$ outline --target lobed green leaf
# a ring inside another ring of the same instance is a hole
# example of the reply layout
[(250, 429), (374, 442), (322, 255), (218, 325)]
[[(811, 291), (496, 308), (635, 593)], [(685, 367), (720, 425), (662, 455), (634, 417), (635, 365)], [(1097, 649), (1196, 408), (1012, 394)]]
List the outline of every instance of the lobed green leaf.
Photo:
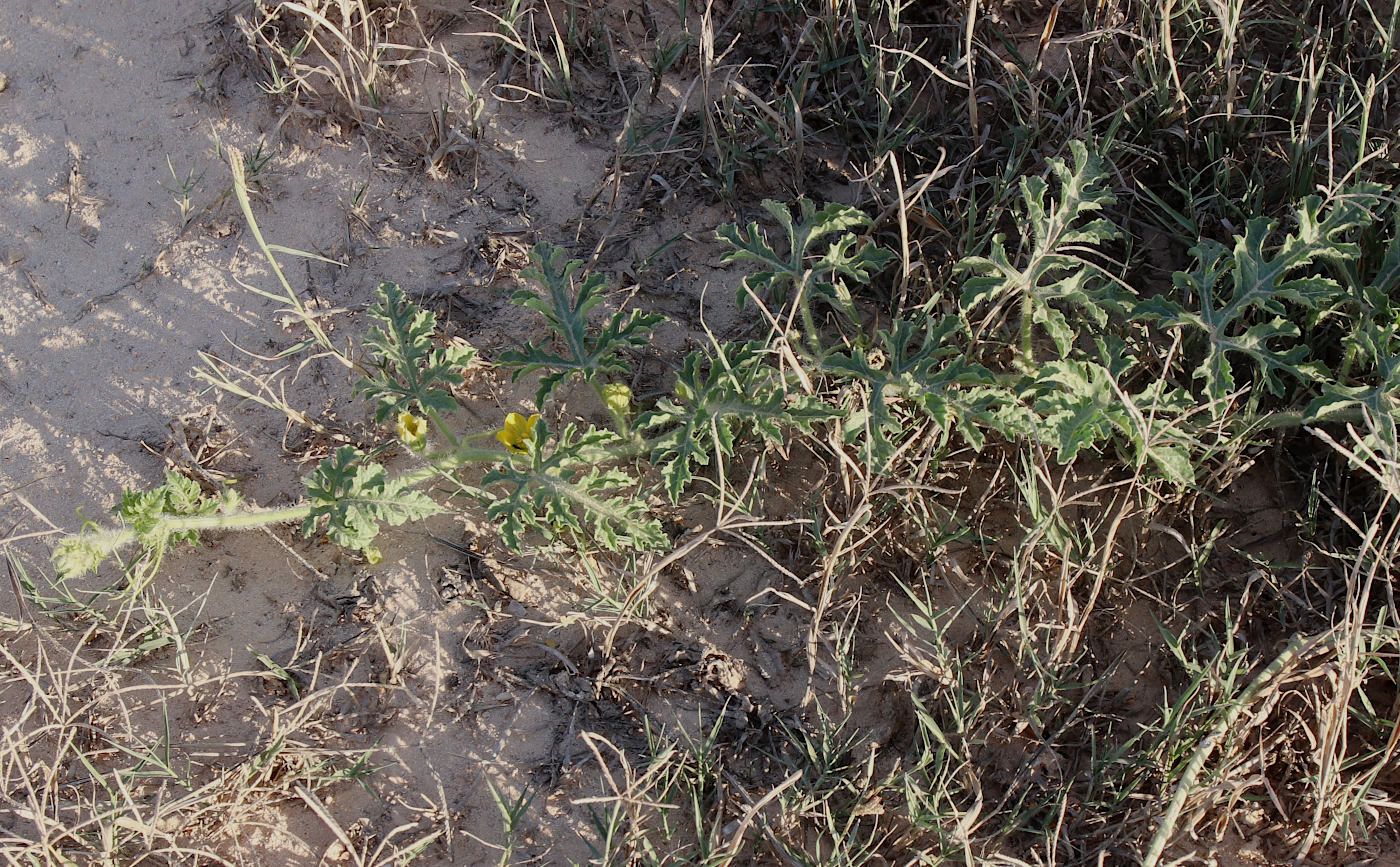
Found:
[(354, 393), (374, 403), (376, 420), (382, 422), (402, 411), (423, 412), (445, 412), (457, 406), (449, 388), (464, 381), (460, 371), (470, 366), (477, 354), (473, 347), (460, 344), (437, 348), (432, 343), (438, 325), (434, 314), (415, 305), (396, 284), (385, 282), (377, 289), (378, 301), (368, 312), (379, 324), (365, 339), (365, 345), (373, 351), (372, 373), (357, 382)]
[(543, 419), (537, 419), (534, 436), (524, 443), (525, 454), (513, 456), (483, 477), (484, 486), (503, 486), (507, 491), (488, 506), (487, 516), (499, 523), (504, 541), (516, 551), (525, 548), (525, 533), (535, 531), (549, 541), (571, 541), (590, 537), (607, 550), (633, 549), (654, 550), (666, 547), (670, 542), (645, 500), (633, 494), (638, 481), (620, 469), (601, 466), (629, 444), (614, 432), (593, 428), (581, 434), (574, 425), (568, 425), (553, 439)]
[(310, 537), (321, 531), (337, 545), (362, 551), (369, 548), (383, 524), (395, 526), (434, 515), (441, 511), (441, 507), (424, 493), (409, 488), (406, 480), (389, 478), (383, 466), (365, 461), (365, 454), (352, 446), (342, 446), (305, 478), (311, 512), (303, 523), (303, 535)]
[[(609, 374), (623, 373), (627, 368), (619, 355), (622, 351), (647, 345), (651, 330), (665, 318), (661, 315), (632, 311), (617, 311), (595, 331), (587, 322), (587, 314), (602, 301), (606, 281), (597, 274), (586, 276), (574, 290), (573, 274), (583, 265), (580, 260), (566, 260), (563, 249), (541, 242), (531, 252), (532, 267), (521, 270), (521, 277), (536, 284), (539, 290), (523, 289), (513, 295), (512, 302), (534, 310), (546, 318), (552, 333), (551, 341), (527, 342), (523, 348), (500, 353), (499, 362), (512, 368), (512, 380), (543, 370), (547, 372), (541, 379), (536, 395), (536, 404), (542, 406), (549, 395), (571, 377), (578, 376), (590, 382), (603, 382)], [(545, 347), (554, 342), (562, 348), (557, 352)]]

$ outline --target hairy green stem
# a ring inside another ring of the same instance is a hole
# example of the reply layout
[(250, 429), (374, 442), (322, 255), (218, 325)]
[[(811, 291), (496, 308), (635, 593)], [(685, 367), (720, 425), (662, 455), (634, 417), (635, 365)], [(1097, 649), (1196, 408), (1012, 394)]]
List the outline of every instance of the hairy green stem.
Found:
[(796, 286), (797, 302), (802, 319), (802, 323), (810, 352), (817, 358), (823, 357), (822, 346), (814, 315), (812, 311), (808, 288), (813, 272), (809, 270), (804, 273), (802, 281)]
[(1355, 364), (1358, 353), (1357, 347), (1355, 341), (1348, 341), (1343, 360), (1336, 375), (1337, 382), (1347, 382), (1350, 376), (1351, 371)]
[(1034, 307), (1035, 301), (1034, 296), (1028, 291), (1024, 297), (1022, 303), (1020, 330), (1020, 345), (1023, 369), (1029, 374), (1035, 371), (1033, 335)]
[(1311, 417), (1301, 411), (1293, 410), (1282, 410), (1258, 414), (1249, 419), (1249, 427), (1259, 430), (1276, 430), (1286, 428), (1299, 428), (1305, 424), (1334, 423), (1365, 424), (1367, 419), (1366, 413), (1360, 408), (1335, 410), (1319, 417)]
[[(429, 465), (409, 472), (404, 475), (410, 485), (419, 483), (440, 472), (449, 472), (471, 463), (499, 462), (509, 454), (501, 449), (475, 447), (464, 444), (456, 444), (450, 452), (425, 456)], [(469, 440), (477, 437), (468, 437)]]
[(437, 410), (431, 407), (423, 406), (421, 401), (419, 401), (420, 406), (423, 410), (426, 416), (438, 431), (448, 442), (454, 452), (459, 452), (461, 447), (459, 439), (448, 427), (443, 421)]
[(1309, 638), (1296, 634), (1277, 658), (1266, 667), (1230, 705), (1205, 736), (1198, 743), (1189, 761), (1182, 771), (1175, 790), (1141, 863), (1141, 867), (1155, 867), (1175, 832), (1177, 823), (1188, 798), (1195, 789), (1196, 781), (1216, 747), (1231, 731), (1242, 712), (1251, 707), (1297, 658), (1324, 643), (1329, 643), (1333, 640), (1326, 635)]
[(241, 530), (306, 519), (312, 508), (308, 502), (277, 509), (260, 509), (198, 515), (162, 515), (144, 534), (128, 524), (113, 528), (91, 529), (61, 541), (53, 554), (61, 578), (95, 568), (101, 560), (113, 555), (132, 543), (139, 541), (161, 551), (172, 536), (180, 533), (213, 529)]
[(191, 516), (171, 515), (162, 517), (156, 525), (159, 530), (170, 534), (211, 529), (238, 530), (255, 528), (268, 525), (302, 520), (309, 515), (311, 508), (310, 503), (300, 503), (296, 505), (275, 509), (259, 509)]
[[(61, 576), (79, 574), (93, 569), (103, 560), (118, 553), (121, 549), (138, 542), (153, 550), (163, 550), (171, 538), (184, 533), (212, 530), (247, 530), (278, 524), (304, 521), (312, 514), (313, 503), (304, 501), (295, 505), (272, 509), (251, 508), (197, 515), (161, 514), (143, 533), (130, 524), (103, 528), (90, 524), (83, 532), (63, 539), (54, 550), (54, 562)], [(451, 451), (427, 457), (427, 464), (403, 474), (397, 479), (406, 487), (415, 486), (439, 475), (452, 479), (452, 471), (468, 463), (481, 462), (498, 462), (506, 456), (499, 450), (459, 445)]]
[(604, 384), (600, 384), (594, 377), (587, 380), (589, 385), (610, 415), (619, 434), (630, 439), (633, 438), (630, 421), (627, 413), (617, 410), (604, 391)]

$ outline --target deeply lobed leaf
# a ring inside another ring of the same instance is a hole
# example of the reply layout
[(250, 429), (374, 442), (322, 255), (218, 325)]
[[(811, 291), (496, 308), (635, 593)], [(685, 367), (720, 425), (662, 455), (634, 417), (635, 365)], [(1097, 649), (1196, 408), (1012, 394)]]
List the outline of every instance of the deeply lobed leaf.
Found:
[(591, 538), (607, 550), (633, 549), (652, 550), (666, 547), (670, 542), (645, 500), (633, 494), (638, 481), (620, 469), (600, 466), (626, 445), (626, 440), (613, 432), (596, 428), (580, 433), (574, 425), (568, 425), (553, 439), (543, 419), (536, 419), (535, 435), (524, 444), (525, 454), (514, 455), (483, 478), (483, 485), (504, 486), (508, 491), (488, 505), (487, 516), (499, 522), (505, 542), (516, 551), (525, 548), (525, 532), (536, 531), (549, 541), (570, 541)]
[(448, 389), (464, 380), (459, 371), (471, 366), (477, 351), (469, 345), (459, 344), (438, 348), (432, 345), (437, 326), (435, 314), (420, 308), (410, 300), (396, 284), (385, 282), (377, 290), (378, 300), (368, 313), (379, 323), (364, 340), (373, 353), (373, 372), (355, 385), (355, 395), (364, 397), (375, 405), (375, 419), (381, 422), (403, 411), (422, 413), (426, 411), (445, 412), (455, 408), (456, 402)]
[[(606, 281), (599, 275), (588, 275), (574, 288), (573, 274), (583, 265), (580, 260), (566, 260), (563, 249), (541, 242), (531, 252), (532, 267), (521, 270), (521, 277), (536, 284), (539, 290), (523, 289), (512, 295), (512, 303), (535, 310), (546, 318), (552, 333), (552, 341), (528, 342), (523, 348), (501, 353), (498, 361), (513, 368), (512, 380), (543, 370), (547, 372), (541, 379), (536, 395), (536, 403), (541, 406), (552, 392), (574, 375), (599, 384), (609, 375), (625, 372), (626, 366), (620, 356), (621, 351), (645, 346), (654, 327), (665, 319), (662, 315), (633, 311), (617, 311), (595, 332), (587, 322), (587, 313), (602, 302)], [(558, 352), (545, 348), (552, 342), (562, 346)]]
[(1014, 259), (1007, 251), (1005, 235), (994, 236), (988, 256), (969, 256), (957, 263), (956, 271), (970, 275), (964, 283), (960, 301), (965, 311), (1007, 300), (1019, 302), (1021, 313), (1021, 350), (1024, 365), (1031, 367), (1032, 325), (1042, 326), (1052, 339), (1061, 358), (1069, 356), (1077, 328), (1064, 311), (1075, 310), (1092, 324), (1102, 327), (1111, 313), (1120, 312), (1131, 302), (1131, 293), (1082, 256), (1082, 252), (1118, 238), (1119, 232), (1109, 221), (1092, 216), (1117, 200), (1103, 185), (1107, 176), (1104, 164), (1081, 142), (1070, 142), (1073, 167), (1054, 157), (1047, 162), (1058, 183), (1058, 198), (1047, 202), (1049, 185), (1039, 176), (1021, 179), (1022, 206), (1027, 223), (1029, 251)]
[(315, 469), (305, 480), (311, 510), (303, 525), (303, 534), (309, 537), (321, 531), (337, 545), (362, 551), (368, 549), (378, 534), (382, 524), (396, 526), (439, 513), (442, 508), (425, 494), (409, 488), (405, 479), (389, 477), (383, 466), (365, 460), (365, 454), (352, 446), (342, 446)]
[(637, 420), (637, 430), (659, 432), (650, 439), (651, 461), (661, 472), (668, 497), (675, 503), (692, 479), (696, 467), (708, 465), (716, 452), (728, 456), (734, 455), (736, 438), (749, 431), (766, 443), (780, 444), (784, 426), (811, 433), (814, 424), (837, 416), (837, 412), (812, 396), (792, 392), (782, 372), (766, 363), (766, 346), (757, 341), (740, 344), (722, 344), (713, 355), (697, 351), (687, 356), (676, 376), (675, 399), (664, 398)]
[(1276, 397), (1285, 394), (1285, 376), (1304, 383), (1324, 381), (1330, 375), (1321, 362), (1313, 359), (1297, 323), (1313, 313), (1345, 302), (1343, 287), (1330, 275), (1318, 271), (1314, 265), (1323, 261), (1345, 272), (1351, 270), (1361, 251), (1348, 234), (1367, 221), (1378, 201), (1380, 188), (1366, 183), (1344, 193), (1325, 205), (1319, 197), (1309, 197), (1300, 204), (1296, 217), (1297, 228), (1272, 249), (1267, 241), (1277, 232), (1277, 222), (1262, 217), (1251, 220), (1230, 249), (1208, 239), (1193, 247), (1194, 267), (1173, 277), (1184, 298), (1180, 301), (1160, 297), (1138, 305), (1135, 318), (1158, 321), (1163, 328), (1193, 331), (1203, 339), (1204, 351), (1192, 375), (1203, 382), (1205, 395), (1222, 414), (1228, 398), (1237, 388), (1232, 359), (1250, 360), (1263, 386)]

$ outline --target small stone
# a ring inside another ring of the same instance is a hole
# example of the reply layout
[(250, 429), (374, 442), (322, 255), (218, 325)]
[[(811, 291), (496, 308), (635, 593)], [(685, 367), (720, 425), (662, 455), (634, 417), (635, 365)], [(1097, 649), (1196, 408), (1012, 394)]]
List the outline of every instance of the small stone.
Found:
[(9, 85), (9, 81), (8, 77), (4, 73), (0, 73), (0, 94), (7, 90)]

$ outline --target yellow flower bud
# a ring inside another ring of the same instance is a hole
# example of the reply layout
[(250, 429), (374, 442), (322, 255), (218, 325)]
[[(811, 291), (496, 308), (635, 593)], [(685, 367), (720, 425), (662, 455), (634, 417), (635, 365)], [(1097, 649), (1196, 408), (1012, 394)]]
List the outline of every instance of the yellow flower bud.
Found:
[(533, 444), (535, 423), (539, 418), (539, 414), (532, 414), (528, 418), (518, 413), (513, 412), (506, 415), (503, 427), (496, 434), (496, 438), (510, 451), (523, 454), (527, 452), (527, 444)]
[(628, 385), (621, 383), (609, 383), (602, 386), (601, 393), (605, 405), (615, 416), (626, 417), (631, 411), (632, 391)]
[(396, 428), (399, 439), (406, 447), (415, 452), (423, 450), (426, 444), (427, 424), (426, 420), (405, 411), (398, 414)]

